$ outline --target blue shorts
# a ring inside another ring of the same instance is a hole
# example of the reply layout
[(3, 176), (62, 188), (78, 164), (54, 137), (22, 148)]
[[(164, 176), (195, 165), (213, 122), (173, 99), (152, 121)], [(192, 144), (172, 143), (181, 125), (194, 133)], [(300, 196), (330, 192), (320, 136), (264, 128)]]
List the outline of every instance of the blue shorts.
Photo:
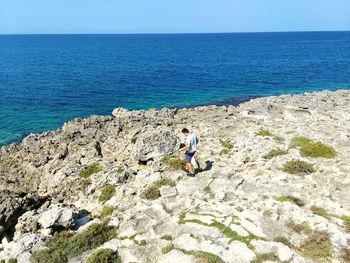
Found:
[(191, 163), (191, 160), (195, 153), (195, 151), (191, 152), (187, 151), (185, 153), (185, 162), (187, 163)]

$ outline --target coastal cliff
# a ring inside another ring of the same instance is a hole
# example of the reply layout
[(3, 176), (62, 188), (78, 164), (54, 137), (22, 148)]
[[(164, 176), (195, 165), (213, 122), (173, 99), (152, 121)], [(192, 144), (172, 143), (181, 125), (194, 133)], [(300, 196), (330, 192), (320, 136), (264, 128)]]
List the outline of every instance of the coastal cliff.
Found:
[[(350, 90), (340, 90), (260, 98), (235, 106), (206, 106), (187, 109), (173, 109), (129, 111), (121, 108), (114, 109), (112, 116), (97, 116), (69, 121), (60, 129), (26, 137), (21, 143), (0, 147), (0, 259), (15, 258), (19, 262), (102, 262), (100, 258), (108, 258), (114, 262), (266, 262), (350, 262)], [(175, 153), (184, 138), (180, 130), (185, 127), (196, 133), (200, 139), (196, 156), (200, 165), (194, 178), (181, 171), (183, 155)]]

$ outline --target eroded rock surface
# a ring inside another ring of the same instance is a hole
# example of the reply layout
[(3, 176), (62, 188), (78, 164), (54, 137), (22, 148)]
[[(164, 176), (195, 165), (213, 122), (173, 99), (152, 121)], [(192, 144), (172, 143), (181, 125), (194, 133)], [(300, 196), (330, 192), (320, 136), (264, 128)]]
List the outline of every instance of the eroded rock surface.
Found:
[[(244, 103), (238, 106), (209, 106), (186, 109), (169, 109), (142, 111), (130, 111), (119, 108), (114, 110), (112, 116), (93, 116), (68, 122), (60, 129), (26, 137), (20, 144), (11, 144), (0, 149), (0, 259), (17, 258), (18, 262), (29, 262), (32, 252), (43, 247), (46, 240), (56, 232), (68, 230), (79, 233), (95, 222), (102, 222), (117, 227), (117, 237), (99, 246), (117, 251), (123, 262), (201, 262), (205, 256), (226, 262), (262, 262), (270, 260), (289, 262), (349, 262), (350, 240), (350, 91), (341, 90), (334, 92), (324, 92), (261, 98)], [(181, 130), (185, 126), (199, 135), (198, 152), (196, 156), (202, 169), (193, 177), (188, 177), (179, 169), (172, 169), (162, 158), (174, 153), (184, 139)], [(291, 139), (302, 136), (329, 145), (336, 150), (335, 158), (316, 158), (303, 155), (298, 147), (290, 147)], [(283, 171), (284, 164), (292, 160), (300, 160), (311, 164), (315, 171), (309, 174), (291, 174)], [(318, 238), (323, 258), (317, 258), (317, 251), (309, 251), (308, 241)], [(71, 262), (84, 262), (98, 247), (69, 260)], [(164, 183), (145, 200), (145, 190), (159, 181)], [(274, 148), (286, 152), (268, 159), (266, 155)]]

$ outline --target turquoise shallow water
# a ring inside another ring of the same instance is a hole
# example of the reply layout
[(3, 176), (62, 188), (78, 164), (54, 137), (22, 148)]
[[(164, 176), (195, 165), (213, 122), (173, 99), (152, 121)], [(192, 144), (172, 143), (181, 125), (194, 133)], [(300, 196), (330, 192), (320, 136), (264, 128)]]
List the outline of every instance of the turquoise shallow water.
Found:
[(350, 32), (302, 32), (296, 33), (187, 34), (161, 35), (34, 35), (0, 36), (0, 145), (19, 140), (29, 133), (58, 128), (66, 121), (76, 117), (84, 117), (93, 114), (110, 114), (113, 108), (120, 106), (132, 109), (140, 109), (199, 105), (215, 103), (234, 103), (254, 97), (328, 89), (332, 90), (350, 88)]

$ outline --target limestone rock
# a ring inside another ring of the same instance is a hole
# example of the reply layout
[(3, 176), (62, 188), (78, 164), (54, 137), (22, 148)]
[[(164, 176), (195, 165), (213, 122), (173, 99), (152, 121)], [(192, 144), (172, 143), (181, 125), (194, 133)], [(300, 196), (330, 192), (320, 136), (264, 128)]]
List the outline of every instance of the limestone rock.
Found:
[(151, 160), (155, 160), (159, 159), (164, 156), (168, 155), (176, 151), (179, 147), (179, 138), (174, 132), (170, 131), (155, 131), (148, 134), (145, 134), (142, 138), (138, 139), (134, 146), (133, 153), (134, 159), (138, 161), (147, 162)]
[(58, 204), (60, 205), (54, 205), (49, 208), (49, 209), (42, 213), (38, 219), (38, 223), (44, 228), (63, 228), (67, 229), (71, 228), (75, 226), (75, 221), (78, 217), (78, 213), (77, 209), (76, 209), (62, 205)]

